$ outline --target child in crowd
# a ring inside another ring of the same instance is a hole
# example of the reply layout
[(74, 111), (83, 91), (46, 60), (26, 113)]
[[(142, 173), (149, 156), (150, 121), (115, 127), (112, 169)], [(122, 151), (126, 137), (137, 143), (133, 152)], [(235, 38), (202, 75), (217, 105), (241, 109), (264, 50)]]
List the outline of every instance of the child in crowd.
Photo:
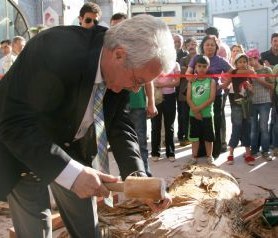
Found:
[[(273, 142), (272, 140), (273, 150), (273, 154), (271, 154), (275, 157), (278, 157), (278, 77), (275, 77), (275, 83), (273, 95), (273, 99), (272, 114), (272, 119), (273, 123), (272, 134)], [(272, 71), (274, 75), (277, 75), (278, 73), (278, 64), (276, 65), (275, 65)]]
[[(151, 145), (152, 151), (151, 153), (153, 162), (159, 161), (161, 158), (160, 152), (161, 148), (161, 138), (162, 116), (164, 120), (165, 136), (166, 157), (172, 162), (176, 160), (175, 156), (174, 133), (174, 125), (176, 114), (176, 96), (175, 87), (179, 85), (180, 79), (176, 77), (162, 76), (155, 79), (154, 82), (155, 90), (161, 90), (162, 94), (162, 100), (158, 100), (161, 102), (156, 104), (156, 106), (158, 113), (155, 117), (151, 118)], [(176, 65), (171, 74), (180, 74), (180, 66), (178, 62), (176, 62)]]
[[(270, 142), (270, 136), (268, 128), (268, 124), (270, 111), (272, 104), (271, 96), (271, 92), (274, 88), (273, 80), (271, 76), (269, 77), (261, 77), (253, 79), (253, 88), (252, 105), (251, 128), (251, 151), (253, 156), (256, 156), (259, 151), (261, 144), (262, 150), (262, 157), (268, 161), (271, 161), (272, 159), (269, 152)], [(268, 67), (261, 65), (259, 61), (260, 59), (260, 52), (256, 49), (250, 49), (246, 54), (249, 59), (249, 65), (254, 68), (255, 72), (258, 74), (272, 74), (272, 70)], [(258, 142), (259, 136), (260, 132), (260, 145)]]
[[(232, 130), (231, 137), (229, 143), (229, 155), (227, 159), (227, 163), (231, 165), (234, 163), (234, 150), (237, 146), (240, 139), (245, 149), (245, 162), (249, 165), (254, 165), (255, 159), (251, 156), (250, 139), (251, 123), (250, 118), (251, 94), (253, 90), (251, 79), (243, 77), (232, 77), (231, 81), (233, 90), (234, 91), (229, 93), (230, 104), (231, 106), (231, 112)], [(244, 54), (241, 53), (236, 56), (234, 61), (234, 65), (236, 69), (232, 71), (232, 74), (236, 74), (238, 70), (248, 70), (248, 57)], [(248, 73), (254, 74), (253, 69)]]
[(198, 156), (199, 143), (200, 137), (205, 141), (205, 145), (208, 165), (213, 163), (212, 152), (214, 137), (213, 110), (213, 103), (215, 99), (216, 89), (216, 85), (215, 80), (207, 77), (201, 77), (207, 73), (210, 63), (210, 61), (208, 57), (202, 55), (198, 55), (195, 62), (195, 72), (197, 75), (197, 79), (191, 81), (193, 82), (188, 81), (187, 94), (187, 101), (190, 107), (190, 127), (189, 136), (192, 143), (192, 155), (193, 157), (190, 161), (191, 164), (196, 164)]
[(234, 44), (236, 45), (232, 45), (231, 49), (230, 47), (231, 51), (231, 59), (230, 57), (229, 61), (233, 67), (234, 65), (235, 67), (235, 59), (238, 54), (243, 53), (244, 53), (244, 49), (242, 45), (238, 44)]

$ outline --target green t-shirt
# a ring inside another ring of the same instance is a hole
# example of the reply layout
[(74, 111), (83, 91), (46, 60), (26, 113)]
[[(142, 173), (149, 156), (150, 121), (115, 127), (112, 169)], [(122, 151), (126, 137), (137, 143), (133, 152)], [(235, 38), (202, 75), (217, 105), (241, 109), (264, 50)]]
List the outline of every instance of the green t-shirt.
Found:
[(145, 94), (144, 87), (141, 87), (139, 91), (137, 92), (139, 93), (130, 92), (129, 97), (129, 103), (130, 109), (135, 109), (146, 108), (146, 98)]
[[(211, 78), (206, 78), (202, 80), (198, 79), (194, 82), (191, 83), (191, 98), (194, 105), (198, 106), (202, 104), (207, 101), (210, 97), (211, 89)], [(212, 117), (213, 115), (213, 103), (202, 110), (201, 111), (201, 115), (204, 117)], [(194, 116), (194, 114), (190, 108), (190, 116)]]

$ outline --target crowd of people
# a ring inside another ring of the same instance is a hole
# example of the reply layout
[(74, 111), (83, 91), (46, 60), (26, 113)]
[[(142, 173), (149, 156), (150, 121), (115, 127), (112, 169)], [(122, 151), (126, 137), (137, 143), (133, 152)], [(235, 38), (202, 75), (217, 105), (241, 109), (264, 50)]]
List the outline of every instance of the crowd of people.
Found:
[[(271, 75), (278, 73), (278, 33), (274, 33), (271, 38), (271, 49), (260, 54), (257, 49), (244, 49), (240, 44), (234, 45), (230, 48), (220, 40), (218, 30), (212, 26), (205, 30), (206, 34), (199, 45), (195, 38), (184, 39), (180, 34), (171, 34), (167, 26), (157, 18), (145, 15), (136, 16), (130, 19), (123, 13), (114, 14), (111, 18), (109, 29), (98, 25), (102, 15), (100, 7), (93, 3), (85, 3), (80, 10), (79, 19), (80, 26), (62, 26), (42, 31), (25, 45), (26, 41), (20, 36), (1, 41), (0, 76), (0, 149), (1, 179), (0, 199), (9, 201), (13, 221), (18, 237), (36, 237), (51, 238), (51, 222), (48, 184), (50, 186), (65, 225), (72, 237), (99, 237), (95, 196), (109, 197), (109, 192), (104, 185), (105, 182), (117, 182), (119, 178), (109, 175), (109, 170), (104, 171), (99, 167), (103, 163), (108, 163), (107, 150), (107, 141), (120, 169), (120, 174), (123, 180), (129, 175), (135, 173), (139, 176), (152, 176), (148, 161), (147, 134), (146, 120), (151, 117), (151, 159), (158, 163), (161, 159), (161, 148), (163, 143), (166, 148), (166, 157), (172, 162), (176, 161), (174, 139), (176, 134), (181, 147), (192, 144), (192, 157), (187, 161), (191, 164), (198, 164), (198, 158), (206, 156), (208, 164), (212, 165), (219, 155), (229, 149), (227, 164), (234, 164), (234, 152), (240, 141), (246, 150), (244, 159), (248, 165), (255, 165), (255, 157), (261, 152), (264, 159), (271, 161), (273, 156), (278, 156), (278, 90), (276, 78)], [(171, 198), (166, 192), (163, 201), (143, 201), (155, 211), (166, 208), (171, 202)], [(230, 140), (226, 143), (226, 130), (225, 109), (227, 98), (230, 102), (232, 129)], [(178, 131), (174, 132), (174, 124), (176, 117), (178, 122)], [(105, 137), (97, 135), (100, 129)], [(104, 89), (102, 95), (98, 94), (100, 88)], [(102, 151), (106, 159), (101, 159)], [(103, 119), (99, 124), (98, 118)]]
[[(254, 165), (256, 157), (260, 155), (269, 162), (277, 155), (277, 115), (276, 111), (277, 101), (276, 91), (277, 87), (276, 77), (271, 76), (277, 73), (278, 55), (278, 33), (273, 33), (271, 37), (271, 48), (267, 51), (260, 53), (258, 49), (244, 49), (241, 44), (235, 44), (230, 48), (219, 39), (218, 29), (210, 26), (206, 31), (206, 35), (198, 46), (196, 38), (189, 38), (184, 41), (181, 35), (173, 34), (173, 38), (182, 75), (176, 88), (172, 87), (176, 94), (176, 101), (171, 108), (177, 107), (178, 130), (177, 137), (182, 147), (192, 143), (192, 157), (189, 162), (195, 164), (198, 157), (206, 157), (210, 165), (220, 154), (229, 150), (227, 164), (234, 164), (233, 150), (240, 144), (245, 147), (244, 161), (249, 165)], [(171, 144), (174, 139), (174, 124), (172, 119), (171, 125), (167, 125), (167, 119), (176, 114), (176, 110), (171, 111), (168, 107), (166, 93), (163, 93), (163, 101), (156, 106), (161, 108), (160, 104), (169, 109), (162, 115), (166, 117), (165, 132), (171, 129)], [(232, 130), (229, 141), (226, 142), (226, 122), (224, 109), (227, 104), (227, 97), (230, 101)], [(159, 153), (153, 145), (153, 141), (165, 141), (161, 138), (154, 138), (153, 134), (160, 134), (161, 126), (153, 127), (155, 116), (152, 120), (152, 160), (157, 162)], [(210, 78), (210, 74), (216, 83), (215, 90), (213, 84), (204, 81), (204, 77)], [(174, 161), (174, 149), (171, 147), (171, 157), (166, 153), (170, 161)], [(166, 152), (169, 146), (165, 134), (165, 140)], [(213, 119), (213, 126), (207, 121)], [(173, 82), (173, 78), (168, 78), (169, 82)], [(157, 86), (155, 90), (161, 90)], [(189, 75), (194, 73), (195, 77)], [(198, 60), (203, 61), (202, 65)], [(201, 71), (200, 63), (203, 67)], [(176, 72), (170, 74), (180, 74)], [(200, 77), (200, 74), (206, 75)]]

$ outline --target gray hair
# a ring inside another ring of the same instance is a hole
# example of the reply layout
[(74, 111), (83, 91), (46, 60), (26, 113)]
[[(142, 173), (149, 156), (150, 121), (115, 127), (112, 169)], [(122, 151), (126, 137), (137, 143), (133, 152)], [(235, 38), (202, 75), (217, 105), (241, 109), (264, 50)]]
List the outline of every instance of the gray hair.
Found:
[(129, 68), (137, 68), (141, 67), (153, 59), (159, 60), (164, 73), (168, 73), (174, 68), (176, 59), (176, 52), (171, 34), (166, 24), (159, 19), (149, 15), (142, 14), (126, 20), (110, 28), (106, 33), (104, 41), (104, 47), (110, 49), (114, 49), (118, 46), (121, 46), (127, 50), (127, 57), (126, 66)]
[(182, 44), (184, 40), (183, 36), (179, 34), (175, 33), (172, 34), (173, 38), (176, 37), (178, 37), (181, 43)]
[(13, 36), (12, 43), (13, 44), (14, 44), (18, 42), (19, 41), (26, 41), (24, 37), (20, 36), (15, 36), (14, 38)]

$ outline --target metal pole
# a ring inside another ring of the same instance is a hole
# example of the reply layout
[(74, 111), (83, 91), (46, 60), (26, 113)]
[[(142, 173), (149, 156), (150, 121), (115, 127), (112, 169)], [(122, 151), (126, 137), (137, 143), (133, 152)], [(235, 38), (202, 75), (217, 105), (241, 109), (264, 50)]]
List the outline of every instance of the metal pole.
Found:
[(131, 18), (131, 4), (130, 0), (126, 0), (127, 6), (127, 14), (128, 18)]
[(7, 0), (5, 2), (6, 16), (6, 35), (5, 39), (9, 39), (10, 38), (9, 35), (9, 22), (8, 9), (8, 5)]

